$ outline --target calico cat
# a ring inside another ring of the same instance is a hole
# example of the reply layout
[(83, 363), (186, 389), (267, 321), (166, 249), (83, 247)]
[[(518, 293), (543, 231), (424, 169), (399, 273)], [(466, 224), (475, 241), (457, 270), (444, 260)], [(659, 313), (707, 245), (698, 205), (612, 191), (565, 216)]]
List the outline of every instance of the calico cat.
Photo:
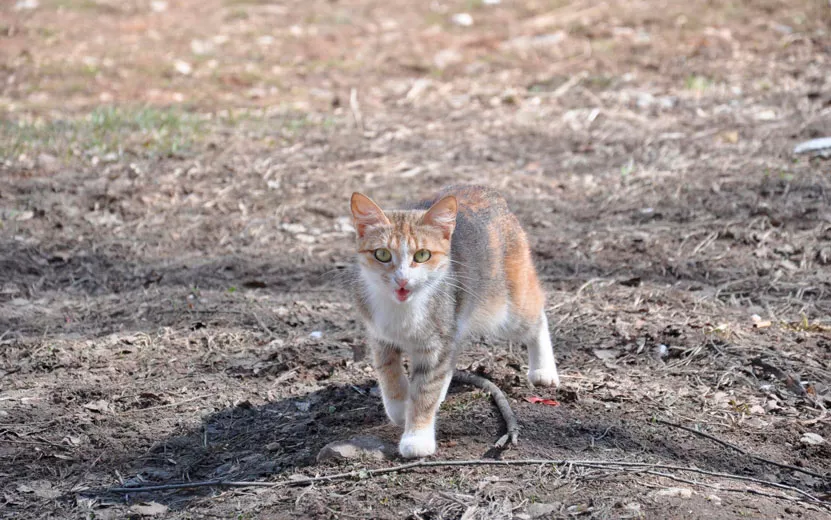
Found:
[[(528, 378), (532, 384), (540, 386), (559, 385), (559, 380), (544, 309), (544, 297), (531, 256), (527, 237), (503, 198), (494, 190), (477, 186), (454, 186), (443, 189), (435, 199), (406, 210), (384, 211), (369, 198), (359, 193), (352, 194), (351, 210), (357, 235), (357, 260), (353, 271), (357, 306), (365, 324), (386, 412), (392, 422), (405, 428), (399, 446), (400, 455), (410, 458), (428, 456), (436, 452), (435, 429), (436, 413), (447, 392), (459, 350), (465, 340), (479, 336), (495, 336), (518, 340), (527, 345), (529, 358)], [(402, 364), (402, 353), (410, 359), (409, 379)]]

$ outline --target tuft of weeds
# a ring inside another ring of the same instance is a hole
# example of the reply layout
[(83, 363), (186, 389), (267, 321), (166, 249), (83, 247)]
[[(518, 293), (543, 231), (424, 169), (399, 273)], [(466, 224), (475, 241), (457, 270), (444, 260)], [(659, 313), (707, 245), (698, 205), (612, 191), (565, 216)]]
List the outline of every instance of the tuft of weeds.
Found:
[(712, 80), (704, 76), (694, 74), (686, 78), (685, 85), (686, 89), (694, 91), (699, 94), (704, 92), (711, 88), (712, 88), (713, 84)]
[(782, 329), (797, 332), (803, 332), (824, 333), (831, 332), (831, 326), (822, 324), (815, 321), (813, 322), (809, 321), (807, 316), (803, 315), (801, 322), (782, 323)]

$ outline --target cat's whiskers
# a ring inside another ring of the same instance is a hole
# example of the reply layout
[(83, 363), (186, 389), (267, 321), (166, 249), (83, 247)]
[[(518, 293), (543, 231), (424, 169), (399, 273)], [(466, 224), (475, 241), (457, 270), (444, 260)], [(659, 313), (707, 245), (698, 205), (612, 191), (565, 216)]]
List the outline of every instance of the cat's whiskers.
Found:
[(444, 280), (444, 284), (455, 289), (459, 290), (473, 298), (479, 303), (484, 304), (485, 300), (481, 296), (476, 294), (466, 287), (460, 284), (456, 284), (449, 280)]

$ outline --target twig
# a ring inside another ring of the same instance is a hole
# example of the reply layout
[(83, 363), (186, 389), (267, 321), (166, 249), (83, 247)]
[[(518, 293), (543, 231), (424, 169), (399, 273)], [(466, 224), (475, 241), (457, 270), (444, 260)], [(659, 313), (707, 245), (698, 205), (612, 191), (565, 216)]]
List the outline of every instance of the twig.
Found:
[(252, 481), (234, 481), (214, 480), (140, 487), (120, 487), (108, 488), (105, 492), (122, 493), (142, 493), (156, 491), (197, 488), (214, 486), (221, 487), (292, 487), (352, 478), (362, 478), (429, 467), (486, 466), (549, 465), (567, 465), (587, 468), (604, 469), (634, 468), (671, 470), (696, 473), (708, 476), (750, 482), (765, 486), (791, 491), (801, 495), (807, 501), (824, 505), (820, 499), (796, 487), (746, 476), (716, 472), (690, 467), (642, 462), (610, 461), (535, 459), (503, 460), (484, 459), (482, 460), (441, 460), (431, 461), (423, 460), (385, 468), (357, 470), (342, 473), (274, 482)]
[(681, 429), (708, 439), (721, 445), (732, 449), (742, 454), (762, 462), (779, 467), (806, 474), (821, 479), (826, 480), (830, 477), (812, 471), (782, 463), (778, 462), (750, 453), (735, 445), (711, 435), (689, 427), (659, 419), (655, 419), (655, 422), (680, 429)]
[(589, 75), (585, 72), (583, 72), (574, 76), (565, 82), (552, 92), (549, 97), (554, 98), (559, 98), (565, 94)]
[(767, 363), (763, 360), (762, 356), (759, 356), (751, 360), (751, 365), (754, 366), (759, 367), (764, 373), (772, 375), (786, 385), (787, 389), (796, 395), (804, 398), (816, 406), (816, 403), (810, 397), (798, 378), (793, 376), (774, 366)]
[(261, 328), (265, 332), (273, 339), (279, 339), (277, 335), (268, 327), (266, 325), (258, 315), (256, 312), (252, 312), (252, 314), (255, 319), (257, 323)]
[(648, 470), (643, 473), (666, 478), (667, 478), (672, 480), (697, 486), (701, 486), (719, 491), (728, 492), (745, 492), (776, 499), (784, 499), (798, 502), (799, 498), (788, 495), (777, 495), (768, 493), (750, 488), (730, 488), (720, 487), (693, 480), (685, 479), (672, 474)]
[(350, 92), (350, 109), (356, 124), (359, 130), (363, 132), (364, 130), (363, 118), (358, 100), (357, 92), (357, 88), (352, 88)]
[(499, 448), (503, 448), (507, 444), (517, 445), (518, 440), (518, 433), (519, 429), (516, 417), (511, 408), (506, 396), (498, 386), (492, 382), (482, 377), (472, 373), (464, 371), (456, 370), (453, 376), (453, 381), (478, 387), (491, 395), (506, 425), (507, 432), (495, 442), (494, 447)]

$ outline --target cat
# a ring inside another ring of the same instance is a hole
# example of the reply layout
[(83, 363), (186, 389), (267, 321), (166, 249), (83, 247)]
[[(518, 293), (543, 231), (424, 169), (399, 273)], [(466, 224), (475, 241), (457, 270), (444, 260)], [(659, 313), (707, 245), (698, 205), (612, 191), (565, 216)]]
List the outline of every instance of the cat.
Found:
[[(364, 322), (386, 413), (390, 420), (405, 429), (399, 444), (399, 453), (406, 458), (426, 457), (436, 452), (435, 425), (437, 411), (447, 392), (460, 348), (471, 337), (494, 336), (522, 341), (528, 348), (528, 379), (536, 386), (560, 385), (544, 308), (544, 295), (532, 260), (527, 237), (505, 200), (494, 190), (479, 186), (452, 186), (442, 190), (434, 199), (405, 210), (384, 211), (368, 197), (356, 192), (351, 196), (351, 211), (356, 232), (357, 256), (352, 274), (357, 308)], [(402, 353), (410, 359), (408, 378), (402, 363)]]

